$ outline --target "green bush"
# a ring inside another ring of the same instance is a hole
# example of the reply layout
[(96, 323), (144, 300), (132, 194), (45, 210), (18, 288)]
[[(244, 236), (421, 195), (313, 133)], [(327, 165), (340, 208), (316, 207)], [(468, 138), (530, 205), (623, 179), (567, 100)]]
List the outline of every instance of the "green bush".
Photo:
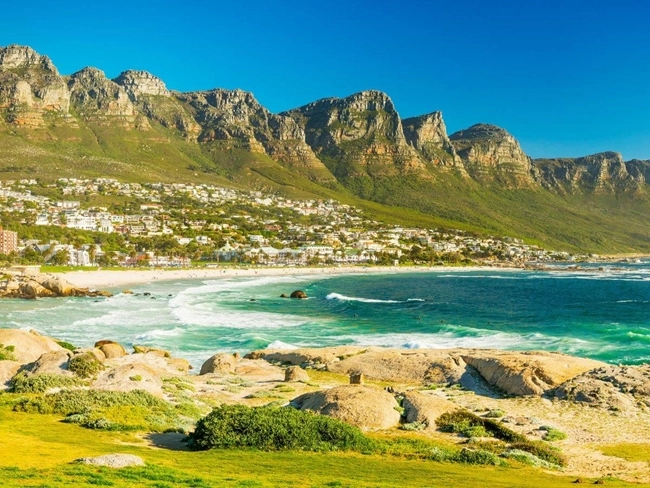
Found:
[(74, 345), (68, 342), (60, 340), (56, 340), (55, 342), (60, 346), (68, 350), (73, 351), (77, 349)]
[(475, 432), (474, 428), (479, 427), (483, 427), (488, 434), (502, 440), (510, 442), (526, 442), (527, 438), (523, 435), (517, 433), (509, 429), (500, 423), (490, 419), (478, 416), (470, 412), (461, 410), (445, 413), (438, 418), (436, 422), (440, 429), (447, 432), (453, 432), (467, 435)]
[(85, 353), (73, 357), (69, 362), (68, 369), (77, 375), (82, 378), (90, 378), (96, 376), (105, 367), (90, 353)]
[(2, 360), (6, 360), (15, 361), (16, 359), (15, 355), (13, 354), (15, 351), (15, 346), (11, 345), (5, 346), (2, 344), (0, 344), (0, 361)]
[(419, 431), (424, 430), (427, 426), (426, 422), (421, 422), (416, 421), (412, 422), (403, 424), (398, 427), (402, 430), (409, 431)]
[(498, 409), (493, 409), (488, 412), (485, 415), (486, 418), (500, 418), (504, 416), (506, 412), (504, 410)]
[(519, 450), (527, 452), (535, 456), (540, 459), (559, 466), (567, 466), (567, 458), (557, 449), (541, 441), (527, 441), (525, 442), (518, 442), (511, 445), (511, 449)]
[(536, 467), (547, 469), (557, 469), (558, 465), (552, 464), (547, 461), (543, 460), (531, 453), (518, 449), (510, 449), (501, 454), (501, 457), (514, 460), (519, 462), (525, 464)]
[(66, 416), (65, 422), (76, 423), (88, 428), (111, 430), (136, 430), (155, 431), (182, 430), (189, 427), (201, 413), (193, 404), (184, 404), (174, 405), (141, 390), (135, 390), (128, 392), (120, 392), (93, 390), (63, 390), (57, 393), (44, 395), (30, 399), (22, 399), (13, 406), (15, 411), (34, 412), (48, 414), (61, 414)]
[(467, 464), (492, 465), (496, 466), (503, 465), (503, 461), (495, 454), (491, 452), (479, 449), (479, 450), (466, 449), (461, 450), (458, 456), (458, 461)]
[(28, 375), (24, 371), (14, 376), (11, 381), (10, 386), (13, 392), (18, 393), (43, 393), (48, 390), (54, 388), (67, 388), (77, 386), (82, 386), (84, 382), (75, 377), (58, 374), (46, 374)]
[(372, 442), (357, 428), (332, 418), (289, 408), (262, 407), (252, 408), (241, 405), (223, 405), (216, 408), (209, 414), (198, 421), (195, 432), (191, 436), (190, 447), (195, 450), (203, 450), (215, 448), (255, 448), (265, 450), (299, 450), (314, 451), (345, 450), (364, 451), (372, 449)]
[(541, 429), (546, 431), (545, 437), (544, 435), (544, 440), (549, 442), (563, 440), (567, 438), (567, 434), (563, 432), (558, 429), (551, 427), (541, 427)]

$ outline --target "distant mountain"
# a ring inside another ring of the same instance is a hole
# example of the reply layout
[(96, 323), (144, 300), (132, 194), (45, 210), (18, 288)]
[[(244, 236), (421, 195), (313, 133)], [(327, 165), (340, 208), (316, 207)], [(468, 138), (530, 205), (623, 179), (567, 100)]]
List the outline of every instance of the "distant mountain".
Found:
[(148, 72), (127, 70), (111, 81), (97, 68), (85, 68), (69, 76), (60, 75), (51, 60), (28, 47), (13, 45), (0, 49), (0, 180), (35, 174), (46, 181), (65, 176), (108, 176), (135, 181), (202, 181), (281, 192), (296, 196), (336, 198), (362, 206), (383, 218), (525, 237), (550, 246), (587, 250), (636, 251), (650, 252), (650, 238), (647, 230), (650, 223), (650, 161), (624, 161), (619, 153), (609, 152), (577, 158), (530, 159), (508, 131), (492, 125), (478, 124), (448, 136), (441, 111), (402, 120), (389, 96), (379, 91), (364, 91), (345, 98), (326, 98), (277, 115), (266, 110), (251, 93), (238, 90), (215, 90), (181, 93), (168, 90), (163, 81)]

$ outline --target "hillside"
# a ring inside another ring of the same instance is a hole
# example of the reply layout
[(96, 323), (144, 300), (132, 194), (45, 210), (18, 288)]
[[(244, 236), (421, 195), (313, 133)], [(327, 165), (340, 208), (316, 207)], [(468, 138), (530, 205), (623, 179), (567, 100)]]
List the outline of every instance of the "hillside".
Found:
[(146, 72), (127, 70), (111, 81), (97, 68), (85, 68), (70, 75), (61, 75), (51, 60), (28, 47), (13, 45), (0, 49), (0, 180), (30, 176), (49, 181), (62, 177), (114, 177), (125, 181), (204, 182), (283, 193), (296, 198), (333, 198), (361, 207), (380, 219), (411, 225), (448, 227), (521, 237), (551, 248), (600, 252), (650, 252), (650, 239), (647, 230), (650, 219), (650, 161), (624, 161), (619, 153), (609, 152), (578, 158), (530, 159), (513, 136), (501, 128), (481, 123), (448, 136), (440, 111), (402, 120), (389, 96), (379, 91), (364, 91), (345, 98), (328, 98), (279, 114), (270, 113), (248, 91), (220, 89), (183, 93), (168, 90), (162, 80)]

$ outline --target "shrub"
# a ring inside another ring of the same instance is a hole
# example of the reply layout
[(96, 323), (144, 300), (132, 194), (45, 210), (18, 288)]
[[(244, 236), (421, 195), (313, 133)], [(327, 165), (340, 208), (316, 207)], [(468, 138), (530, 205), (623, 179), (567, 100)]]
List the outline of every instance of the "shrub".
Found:
[(445, 413), (438, 418), (436, 422), (440, 429), (447, 432), (453, 432), (467, 435), (467, 432), (471, 433), (474, 432), (473, 428), (479, 427), (483, 427), (488, 434), (502, 440), (510, 442), (526, 442), (527, 438), (523, 435), (517, 433), (509, 429), (500, 423), (490, 419), (478, 416), (470, 412), (458, 410), (457, 411)]
[(503, 464), (503, 461), (495, 454), (491, 452), (479, 449), (479, 450), (466, 449), (461, 450), (458, 456), (458, 461), (467, 464), (493, 465), (498, 466)]
[(413, 421), (415, 422), (406, 423), (399, 426), (400, 430), (411, 431), (417, 431), (424, 430), (427, 426), (428, 425), (424, 422)]
[(510, 449), (501, 454), (500, 456), (508, 459), (512, 459), (521, 463), (529, 465), (546, 469), (552, 469), (557, 468), (557, 465), (549, 463), (548, 461), (543, 460), (531, 453), (518, 449)]
[(81, 386), (85, 383), (79, 379), (71, 376), (56, 374), (46, 374), (28, 375), (23, 371), (13, 377), (10, 384), (12, 391), (16, 393), (43, 393), (48, 390), (54, 388), (66, 388), (76, 386)]
[(241, 405), (222, 405), (198, 421), (195, 432), (191, 436), (190, 447), (195, 450), (202, 450), (214, 448), (255, 448), (265, 450), (302, 450), (311, 451), (346, 450), (364, 451), (370, 449), (372, 442), (357, 428), (332, 418), (289, 408), (262, 407), (252, 408)]
[(486, 418), (500, 418), (504, 416), (506, 412), (504, 410), (498, 409), (493, 409), (488, 412), (485, 415)]
[(142, 381), (142, 376), (140, 375), (135, 375), (128, 378), (132, 381), (133, 381), (137, 382)]
[(77, 375), (82, 378), (88, 378), (96, 376), (104, 367), (91, 353), (85, 353), (73, 357), (69, 362), (68, 369)]
[(0, 361), (2, 360), (6, 360), (15, 361), (16, 359), (15, 355), (13, 354), (15, 350), (15, 346), (11, 345), (5, 346), (2, 344), (0, 344)]
[(511, 449), (521, 450), (529, 453), (543, 460), (555, 465), (562, 466), (566, 466), (567, 460), (565, 456), (556, 448), (541, 441), (528, 441), (524, 442), (518, 442), (511, 445)]
[(73, 351), (77, 349), (74, 345), (68, 342), (60, 340), (56, 340), (55, 342), (60, 346), (71, 351)]
[(567, 434), (563, 432), (558, 429), (551, 427), (541, 427), (541, 429), (546, 431), (545, 437), (544, 435), (544, 440), (549, 442), (563, 440), (567, 438)]

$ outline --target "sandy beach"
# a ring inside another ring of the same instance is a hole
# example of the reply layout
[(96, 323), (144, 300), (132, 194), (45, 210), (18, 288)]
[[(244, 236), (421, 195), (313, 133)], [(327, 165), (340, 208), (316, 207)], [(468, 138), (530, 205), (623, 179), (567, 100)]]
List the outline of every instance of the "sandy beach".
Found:
[[(98, 288), (107, 288), (149, 283), (154, 281), (171, 280), (232, 278), (236, 277), (291, 276), (320, 275), (403, 273), (471, 271), (493, 269), (488, 267), (394, 267), (378, 267), (345, 266), (345, 267), (312, 268), (306, 267), (283, 267), (237, 268), (229, 267), (225, 268), (167, 269), (139, 270), (123, 270), (73, 271), (53, 274), (64, 278), (78, 287)], [(514, 268), (497, 268), (501, 271)]]

